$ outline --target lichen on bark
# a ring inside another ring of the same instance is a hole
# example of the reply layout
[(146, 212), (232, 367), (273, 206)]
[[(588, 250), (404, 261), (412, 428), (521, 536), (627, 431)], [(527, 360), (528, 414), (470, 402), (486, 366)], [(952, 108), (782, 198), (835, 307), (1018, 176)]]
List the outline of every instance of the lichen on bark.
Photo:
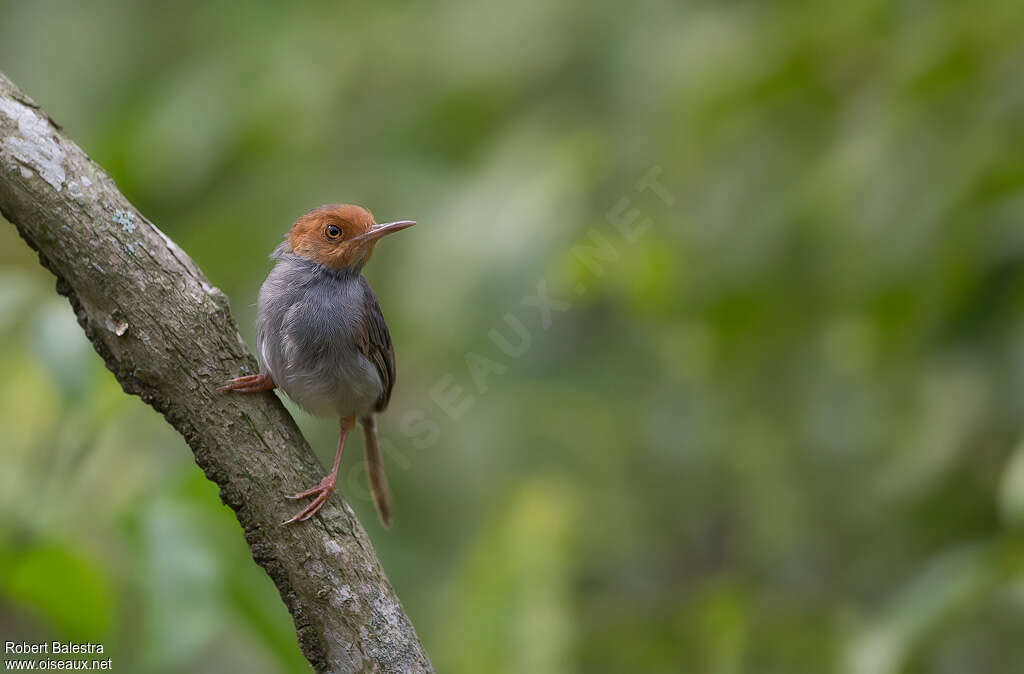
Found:
[(239, 334), (225, 295), (211, 284), (191, 258), (122, 196), (111, 179), (33, 102), (0, 73), (0, 211), (39, 255), (40, 262), (56, 276), (58, 292), (67, 297), (81, 327), (122, 387), (159, 411), (185, 438), (206, 476), (218, 485), (222, 501), (234, 510), (254, 559), (270, 576), (294, 619), (299, 645), (317, 672), (432, 672), (431, 663), (352, 510), (337, 493), (316, 518), (299, 526), (281, 527), (294, 506), (282, 497), (320, 479), (321, 467), (287, 411), (272, 392), (253, 396), (219, 396), (212, 393), (214, 385), (245, 371), (255, 371), (256, 364)]

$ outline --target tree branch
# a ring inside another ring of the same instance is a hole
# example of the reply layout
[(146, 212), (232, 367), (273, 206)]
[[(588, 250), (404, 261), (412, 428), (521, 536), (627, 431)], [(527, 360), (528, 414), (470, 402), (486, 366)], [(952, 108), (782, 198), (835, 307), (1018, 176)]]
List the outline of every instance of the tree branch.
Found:
[(205, 475), (219, 486), (222, 501), (234, 510), (255, 560), (270, 575), (292, 615), (301, 649), (318, 672), (432, 672), (432, 667), (363, 530), (349, 505), (337, 493), (314, 520), (295, 526), (280, 526), (295, 507), (282, 496), (319, 482), (322, 469), (291, 417), (273, 393), (245, 396), (212, 394), (212, 386), (236, 375), (254, 372), (258, 369), (239, 334), (225, 295), (210, 284), (196, 264), (119, 193), (113, 181), (33, 102), (0, 73), (0, 211), (39, 254), (40, 262), (57, 276), (57, 292), (68, 297), (82, 328), (126, 392), (140, 396), (185, 437)]

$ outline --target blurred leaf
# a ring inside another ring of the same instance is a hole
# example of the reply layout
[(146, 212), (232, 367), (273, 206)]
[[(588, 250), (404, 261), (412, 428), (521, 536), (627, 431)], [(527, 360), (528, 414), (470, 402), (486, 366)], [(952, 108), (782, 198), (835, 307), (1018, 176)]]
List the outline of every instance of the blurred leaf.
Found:
[(145, 660), (159, 670), (178, 669), (194, 661), (198, 653), (216, 638), (224, 620), (223, 576), (220, 561), (197, 533), (196, 523), (202, 515), (201, 509), (165, 501), (159, 501), (148, 506), (142, 520), (142, 546), (141, 585), (144, 592), (147, 612)]
[(25, 605), (45, 618), (68, 639), (80, 641), (104, 642), (112, 624), (114, 612), (112, 585), (100, 566), (65, 545), (52, 543), (15, 551), (8, 558), (0, 583), (5, 594), (15, 601)]
[(571, 528), (577, 512), (576, 501), (566, 486), (550, 481), (535, 481), (521, 486), (505, 509), (481, 531), (454, 583), (450, 617), (447, 622), (447, 647), (441, 651), (438, 669), (455, 672), (561, 672), (566, 670), (573, 633), (569, 614), (568, 557)]
[(969, 606), (978, 604), (994, 590), (1007, 574), (1015, 575), (1024, 570), (1021, 544), (1010, 541), (1001, 545), (992, 544), (966, 546), (946, 553), (931, 561), (922, 572), (891, 599), (879, 614), (871, 618), (868, 625), (850, 641), (845, 670), (851, 674), (895, 674), (902, 671), (907, 661), (939, 629), (945, 627)]
[(1018, 528), (1024, 526), (1024, 442), (1020, 442), (1008, 460), (1001, 479), (999, 491), (999, 502), (1003, 518), (1010, 524)]

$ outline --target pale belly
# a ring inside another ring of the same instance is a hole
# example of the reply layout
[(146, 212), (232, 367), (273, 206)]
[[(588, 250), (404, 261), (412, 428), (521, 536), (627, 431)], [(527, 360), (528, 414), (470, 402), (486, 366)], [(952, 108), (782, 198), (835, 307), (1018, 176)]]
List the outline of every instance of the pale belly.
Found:
[(285, 256), (281, 258), (261, 288), (259, 303), (258, 345), (262, 369), (272, 376), (277, 386), (299, 405), (314, 415), (340, 417), (371, 415), (384, 391), (384, 384), (375, 366), (356, 345), (364, 339), (362, 319), (366, 312), (367, 292), (358, 277), (339, 277), (298, 258)]
[(280, 373), (271, 372), (278, 387), (304, 409), (315, 416), (360, 417), (371, 413), (382, 390), (382, 384), (376, 369), (362, 354), (354, 350), (340, 358), (336, 352), (327, 361), (320, 361), (314, 358), (289, 356), (287, 346), (279, 363)]

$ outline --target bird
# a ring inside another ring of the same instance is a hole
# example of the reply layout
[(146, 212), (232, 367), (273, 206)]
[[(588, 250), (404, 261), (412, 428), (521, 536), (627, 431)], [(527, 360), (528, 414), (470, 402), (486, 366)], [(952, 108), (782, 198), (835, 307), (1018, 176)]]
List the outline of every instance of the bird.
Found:
[(276, 262), (259, 291), (257, 306), (257, 348), (260, 373), (237, 377), (214, 389), (218, 392), (256, 393), (278, 389), (314, 416), (339, 418), (340, 431), (333, 466), (319, 484), (288, 497), (313, 500), (282, 525), (308, 520), (320, 511), (336, 488), (338, 469), (347, 436), (359, 421), (364, 431), (364, 456), (370, 489), (381, 522), (386, 529), (391, 527), (390, 497), (377, 436), (375, 416), (387, 408), (396, 379), (394, 347), (376, 295), (361, 272), (381, 238), (415, 225), (415, 221), (405, 220), (377, 224), (370, 210), (351, 204), (327, 204), (301, 215), (270, 257)]

